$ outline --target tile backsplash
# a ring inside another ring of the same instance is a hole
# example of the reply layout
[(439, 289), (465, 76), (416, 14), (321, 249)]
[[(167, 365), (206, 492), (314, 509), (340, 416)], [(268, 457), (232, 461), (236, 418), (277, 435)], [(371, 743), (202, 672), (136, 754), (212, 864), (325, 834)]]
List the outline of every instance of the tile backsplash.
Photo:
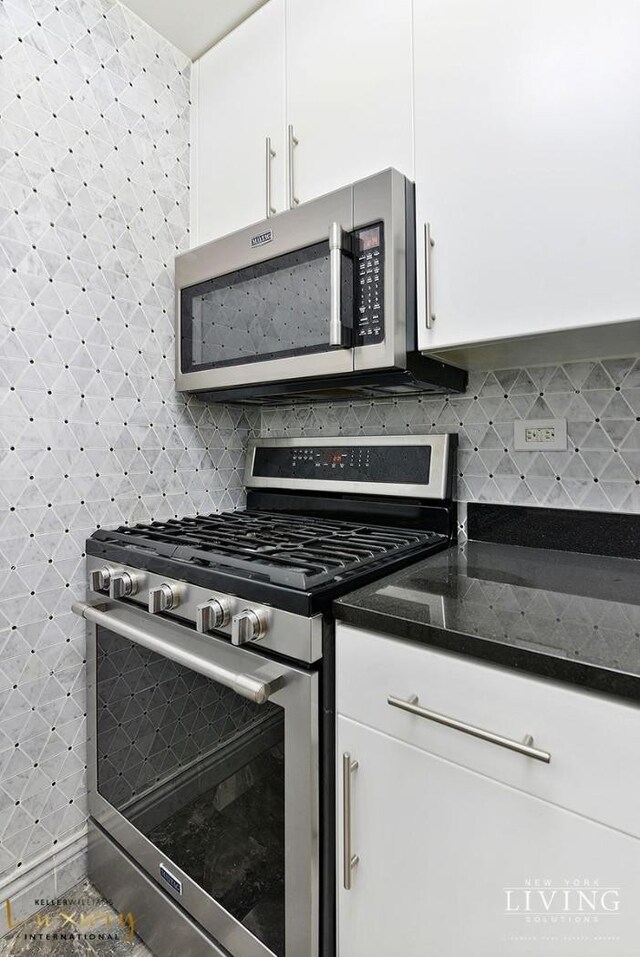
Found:
[(172, 263), (176, 250), (188, 247), (188, 155), (189, 65), (186, 58), (119, 3), (107, 0), (5, 0), (0, 5), (0, 608), (0, 889), (7, 893), (26, 872), (46, 873), (46, 860), (81, 832), (86, 818), (84, 626), (69, 610), (73, 596), (84, 596), (84, 540), (94, 527), (233, 507), (242, 497), (240, 474), (249, 424), (241, 409), (212, 406), (174, 394)]
[[(627, 357), (613, 360), (491, 372), (471, 372), (468, 390), (463, 396), (403, 398), (318, 405), (263, 408), (260, 433), (265, 436), (391, 434), (450, 431), (459, 433), (459, 445), (456, 495), (461, 502), (484, 502), (640, 513), (640, 357)], [(568, 424), (568, 449), (561, 452), (514, 452), (513, 425), (515, 420), (565, 418)]]

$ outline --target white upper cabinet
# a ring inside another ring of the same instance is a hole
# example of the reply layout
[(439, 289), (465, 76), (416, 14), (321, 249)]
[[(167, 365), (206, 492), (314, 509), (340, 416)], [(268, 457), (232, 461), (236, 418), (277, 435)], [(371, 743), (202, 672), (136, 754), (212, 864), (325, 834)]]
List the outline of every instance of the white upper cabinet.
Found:
[[(325, 0), (318, 4), (302, 0), (270, 0), (194, 64), (192, 78), (192, 245), (197, 245), (267, 217), (267, 189), (270, 188), (272, 213), (305, 201), (391, 166), (413, 177), (412, 92), (412, 33), (411, 0), (348, 0)], [(270, 187), (267, 183), (266, 137), (271, 137)]]
[(324, 0), (315, 3), (308, 0), (287, 0), (286, 64), (287, 76), (287, 119), (299, 144), (293, 148), (293, 186), (296, 198), (303, 202), (391, 166), (408, 176), (413, 177), (411, 42), (411, 0)]
[[(271, 0), (195, 63), (192, 76), (192, 245), (197, 245), (265, 218), (267, 214), (267, 175), (270, 179), (271, 205), (276, 212), (283, 211), (285, 176), (284, 0)], [(267, 136), (276, 155), (271, 157), (267, 168)]]
[[(279, 212), (390, 166), (416, 180), (419, 347), (462, 365), (489, 367), (631, 353), (640, 347), (640, 7), (639, 0), (392, 0), (270, 0), (193, 65), (192, 242), (196, 245), (267, 217), (267, 136), (276, 155), (270, 161), (271, 208)], [(425, 223), (430, 223), (434, 244), (426, 263)], [(426, 308), (426, 272), (430, 272), (431, 309)]]
[[(420, 347), (428, 350), (638, 319), (640, 312), (640, 4), (634, 0), (542, 0), (515, 3), (511, 0), (414, 0), (415, 164), (417, 204)], [(435, 244), (431, 251), (431, 307), (437, 318), (429, 330), (425, 323), (424, 222), (430, 222)]]

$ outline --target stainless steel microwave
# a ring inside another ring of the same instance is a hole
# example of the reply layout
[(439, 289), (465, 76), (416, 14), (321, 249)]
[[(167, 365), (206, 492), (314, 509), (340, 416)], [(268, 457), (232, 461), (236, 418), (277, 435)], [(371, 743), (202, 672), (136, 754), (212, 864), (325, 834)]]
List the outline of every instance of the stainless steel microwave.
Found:
[(420, 392), (464, 391), (467, 373), (417, 352), (414, 185), (397, 171), (390, 169), (177, 256), (176, 260), (177, 390), (207, 394), (210, 399), (249, 402), (291, 401), (300, 398), (329, 399)]

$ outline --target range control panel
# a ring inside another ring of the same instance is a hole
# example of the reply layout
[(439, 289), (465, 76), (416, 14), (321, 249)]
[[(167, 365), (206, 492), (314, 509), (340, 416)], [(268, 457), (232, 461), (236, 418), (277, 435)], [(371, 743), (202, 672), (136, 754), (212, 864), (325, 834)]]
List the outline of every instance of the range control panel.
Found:
[(364, 345), (378, 343), (384, 340), (384, 256), (383, 223), (378, 223), (355, 231), (354, 235), (355, 267), (355, 314), (354, 321), (355, 345)]
[(389, 483), (427, 485), (430, 479), (431, 451), (430, 445), (369, 445), (353, 445), (319, 446), (307, 445), (283, 447), (263, 446), (256, 448), (252, 474), (257, 477), (284, 479), (307, 479), (366, 483), (372, 485)]

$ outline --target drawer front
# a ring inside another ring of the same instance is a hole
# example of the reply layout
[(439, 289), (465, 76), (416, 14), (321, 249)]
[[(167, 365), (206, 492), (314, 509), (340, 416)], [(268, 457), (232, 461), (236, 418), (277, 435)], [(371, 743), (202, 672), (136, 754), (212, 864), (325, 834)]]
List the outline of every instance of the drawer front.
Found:
[[(640, 707), (466, 658), (338, 623), (336, 630), (337, 712), (441, 757), (633, 835), (640, 836)], [(548, 764), (478, 737), (389, 705), (389, 696), (405, 701), (417, 698), (417, 706), (510, 741), (523, 742), (531, 735), (531, 747), (551, 754)]]

